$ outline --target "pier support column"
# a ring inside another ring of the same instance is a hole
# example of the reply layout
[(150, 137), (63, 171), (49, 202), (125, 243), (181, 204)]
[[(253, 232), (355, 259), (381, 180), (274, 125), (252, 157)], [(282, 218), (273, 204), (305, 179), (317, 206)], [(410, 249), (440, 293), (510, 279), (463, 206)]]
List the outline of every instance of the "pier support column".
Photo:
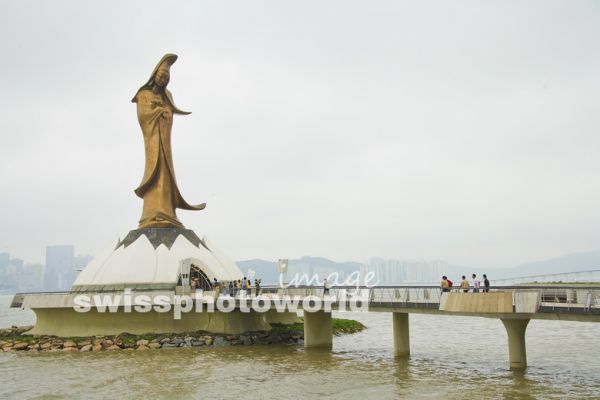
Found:
[(332, 323), (331, 319), (332, 317), (331, 313), (322, 310), (314, 312), (304, 312), (304, 348), (313, 348), (317, 347), (322, 348), (332, 348)]
[(409, 313), (399, 313), (393, 312), (393, 326), (394, 348), (394, 355), (398, 357), (399, 356), (409, 356), (410, 354), (409, 320)]
[(528, 319), (503, 319), (501, 320), (505, 327), (508, 335), (509, 364), (511, 369), (524, 369), (527, 367), (525, 333), (526, 328), (530, 320)]

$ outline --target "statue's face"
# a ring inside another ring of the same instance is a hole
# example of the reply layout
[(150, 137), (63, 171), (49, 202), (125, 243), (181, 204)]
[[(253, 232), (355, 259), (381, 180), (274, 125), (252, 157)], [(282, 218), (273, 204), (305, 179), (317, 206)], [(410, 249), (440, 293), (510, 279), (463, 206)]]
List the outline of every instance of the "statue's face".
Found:
[(169, 77), (169, 72), (166, 70), (160, 69), (157, 73), (155, 77), (155, 81), (156, 85), (160, 87), (164, 87), (168, 84), (170, 76)]

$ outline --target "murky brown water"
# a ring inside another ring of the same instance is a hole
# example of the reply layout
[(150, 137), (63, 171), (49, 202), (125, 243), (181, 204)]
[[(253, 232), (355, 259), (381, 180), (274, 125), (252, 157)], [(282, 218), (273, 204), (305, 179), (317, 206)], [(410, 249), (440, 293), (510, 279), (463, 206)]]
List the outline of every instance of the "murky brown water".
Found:
[[(280, 346), (261, 346), (218, 348), (196, 348), (135, 352), (42, 354), (0, 353), (0, 398), (83, 398), (102, 399), (106, 398), (289, 399), (305, 398), (360, 399), (463, 399), (468, 398), (491, 399), (579, 399), (600, 398), (600, 324), (550, 321), (532, 321), (527, 331), (528, 359), (530, 366), (525, 373), (508, 371), (506, 334), (500, 320), (478, 318), (410, 315), (412, 356), (408, 359), (396, 359), (392, 356), (391, 315), (376, 313), (346, 313), (341, 316), (359, 320), (369, 327), (363, 333), (335, 338), (333, 352), (307, 351), (300, 347)], [(0, 327), (32, 323), (33, 317), (30, 312), (7, 309), (11, 296), (0, 296)]]

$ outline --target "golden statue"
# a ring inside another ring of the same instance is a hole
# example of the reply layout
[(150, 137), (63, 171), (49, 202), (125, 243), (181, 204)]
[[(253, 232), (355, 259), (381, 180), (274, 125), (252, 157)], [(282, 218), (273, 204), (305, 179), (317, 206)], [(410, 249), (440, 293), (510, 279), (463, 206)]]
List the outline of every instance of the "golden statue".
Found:
[(172, 227), (184, 228), (182, 224), (177, 218), (175, 208), (190, 210), (203, 210), (207, 204), (190, 205), (183, 198), (178, 188), (175, 176), (171, 147), (171, 132), (173, 121), (173, 114), (187, 115), (191, 113), (182, 111), (175, 106), (171, 93), (166, 88), (170, 78), (170, 67), (178, 59), (176, 54), (166, 54), (155, 67), (147, 83), (138, 90), (131, 102), (137, 103), (137, 114), (144, 138), (146, 159), (144, 175), (141, 183), (135, 192), (144, 201), (142, 216), (139, 222), (139, 228)]

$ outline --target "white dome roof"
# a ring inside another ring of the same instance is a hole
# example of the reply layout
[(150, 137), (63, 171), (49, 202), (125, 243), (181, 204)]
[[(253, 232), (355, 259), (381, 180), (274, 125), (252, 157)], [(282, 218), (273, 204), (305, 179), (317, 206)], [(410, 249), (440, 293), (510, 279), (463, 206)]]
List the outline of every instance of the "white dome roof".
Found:
[(132, 238), (133, 242), (127, 243), (127, 238), (123, 241), (115, 248), (108, 249), (91, 261), (82, 271), (75, 280), (72, 290), (74, 291), (138, 289), (173, 289), (177, 284), (182, 266), (192, 264), (201, 269), (211, 281), (215, 278), (219, 281), (228, 281), (240, 279), (244, 276), (236, 264), (207, 242), (206, 238), (200, 240), (192, 233), (199, 243), (194, 245), (187, 235), (176, 233), (174, 241), (156, 239), (152, 234), (150, 240), (145, 233), (138, 231), (133, 231), (127, 236)]

